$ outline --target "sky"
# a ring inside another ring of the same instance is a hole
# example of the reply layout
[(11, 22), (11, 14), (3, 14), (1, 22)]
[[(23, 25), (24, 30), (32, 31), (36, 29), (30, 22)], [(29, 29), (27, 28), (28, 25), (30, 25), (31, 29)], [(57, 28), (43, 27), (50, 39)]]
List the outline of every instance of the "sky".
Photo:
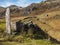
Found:
[(12, 5), (15, 5), (25, 7), (31, 4), (32, 3), (38, 3), (44, 0), (0, 0), (0, 6), (5, 7)]

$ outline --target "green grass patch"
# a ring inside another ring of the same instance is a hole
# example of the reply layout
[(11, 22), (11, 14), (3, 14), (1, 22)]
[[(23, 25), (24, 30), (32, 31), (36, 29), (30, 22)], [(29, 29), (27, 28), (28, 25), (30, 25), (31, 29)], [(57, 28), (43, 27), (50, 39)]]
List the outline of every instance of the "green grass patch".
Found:
[[(46, 40), (37, 40), (31, 39), (30, 42), (26, 42), (22, 43), (18, 42), (2, 42), (2, 44), (6, 45), (60, 45), (58, 44), (53, 44), (55, 43), (52, 44), (50, 41)], [(28, 41), (29, 41), (29, 40), (28, 39)]]
[(6, 28), (6, 24), (4, 23), (0, 23), (0, 30), (5, 30)]

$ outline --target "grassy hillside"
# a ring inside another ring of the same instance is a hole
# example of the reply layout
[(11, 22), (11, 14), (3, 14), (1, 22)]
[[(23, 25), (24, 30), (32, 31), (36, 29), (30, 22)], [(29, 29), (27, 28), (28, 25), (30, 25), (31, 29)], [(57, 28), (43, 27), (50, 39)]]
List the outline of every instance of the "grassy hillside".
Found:
[[(19, 9), (21, 8), (17, 8), (17, 6), (14, 6), (14, 5), (8, 8), (12, 8), (10, 9), (11, 11), (11, 15), (14, 15), (12, 16), (11, 17), (11, 22), (15, 23), (19, 21), (20, 19), (21, 21), (24, 25), (27, 24), (25, 27), (23, 26), (23, 29), (19, 28), (21, 30), (21, 33), (20, 31), (18, 35), (14, 34), (16, 33), (16, 30), (12, 30), (13, 34), (11, 35), (6, 35), (6, 31), (5, 33), (6, 29), (6, 25), (5, 18), (0, 18), (0, 44), (3, 45), (60, 45), (60, 44), (57, 43), (58, 41), (60, 43), (60, 3), (58, 2), (51, 2), (47, 1), (49, 2), (43, 2), (36, 4), (34, 3), (27, 7), (23, 8)], [(32, 26), (31, 27), (31, 28), (27, 29), (28, 27), (29, 27), (30, 23), (28, 22), (31, 22), (32, 21), (34, 25)], [(26, 32), (24, 32), (25, 31), (26, 31), (25, 28), (26, 28), (28, 31), (27, 32), (27, 34), (25, 34)], [(32, 31), (30, 33), (29, 31), (29, 29)], [(34, 34), (31, 33), (32, 32), (33, 30)], [(4, 13), (0, 13), (3, 14), (4, 16)], [(22, 16), (20, 15), (23, 14)], [(23, 32), (22, 34), (22, 30)], [(5, 13), (5, 10), (4, 11)], [(46, 37), (48, 38), (45, 38)]]

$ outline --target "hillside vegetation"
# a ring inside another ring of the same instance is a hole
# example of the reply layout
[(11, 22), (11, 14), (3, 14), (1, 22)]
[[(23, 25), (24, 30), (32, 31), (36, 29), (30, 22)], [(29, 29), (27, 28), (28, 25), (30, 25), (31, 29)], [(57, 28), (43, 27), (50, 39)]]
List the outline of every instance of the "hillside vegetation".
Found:
[(13, 27), (16, 26), (16, 22), (22, 21), (21, 22), (23, 23), (20, 23), (24, 25), (20, 27), (22, 28), (18, 28), (20, 29), (20, 32), (16, 33), (16, 29), (13, 28), (12, 33), (13, 31), (12, 35), (8, 36), (7, 36), (5, 32), (6, 28), (6, 25), (5, 18), (1, 18), (4, 17), (5, 17), (6, 8), (0, 8), (1, 12), (0, 10), (0, 44), (3, 45), (14, 45), (12, 44), (17, 45), (60, 45), (60, 1), (58, 0), (59, 1), (55, 0), (46, 0), (46, 1), (39, 3), (34, 3), (26, 7), (25, 8), (14, 5), (9, 6), (11, 13), (11, 22), (15, 23), (15, 25), (13, 26), (14, 25), (10, 25)]
[[(9, 6), (12, 18), (14, 15), (15, 17), (20, 16), (33, 15), (38, 15), (43, 13), (52, 11), (56, 10), (60, 10), (59, 6), (60, 8), (60, 1), (58, 0), (59, 1), (55, 0), (51, 0), (53, 1), (44, 1), (40, 3), (32, 3), (32, 4), (28, 6), (23, 8), (24, 7), (21, 7), (14, 5)], [(1, 9), (0, 14), (0, 18), (4, 17), (5, 16), (5, 12), (6, 8), (2, 7), (0, 7), (0, 11)]]

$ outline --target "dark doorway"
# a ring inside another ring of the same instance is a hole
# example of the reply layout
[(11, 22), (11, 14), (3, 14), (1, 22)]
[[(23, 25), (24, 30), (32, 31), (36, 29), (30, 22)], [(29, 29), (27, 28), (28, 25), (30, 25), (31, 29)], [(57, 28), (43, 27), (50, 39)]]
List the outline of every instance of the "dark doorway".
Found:
[(23, 24), (20, 19), (17, 23), (16, 21), (16, 34), (22, 33), (21, 32), (21, 31), (23, 27)]

